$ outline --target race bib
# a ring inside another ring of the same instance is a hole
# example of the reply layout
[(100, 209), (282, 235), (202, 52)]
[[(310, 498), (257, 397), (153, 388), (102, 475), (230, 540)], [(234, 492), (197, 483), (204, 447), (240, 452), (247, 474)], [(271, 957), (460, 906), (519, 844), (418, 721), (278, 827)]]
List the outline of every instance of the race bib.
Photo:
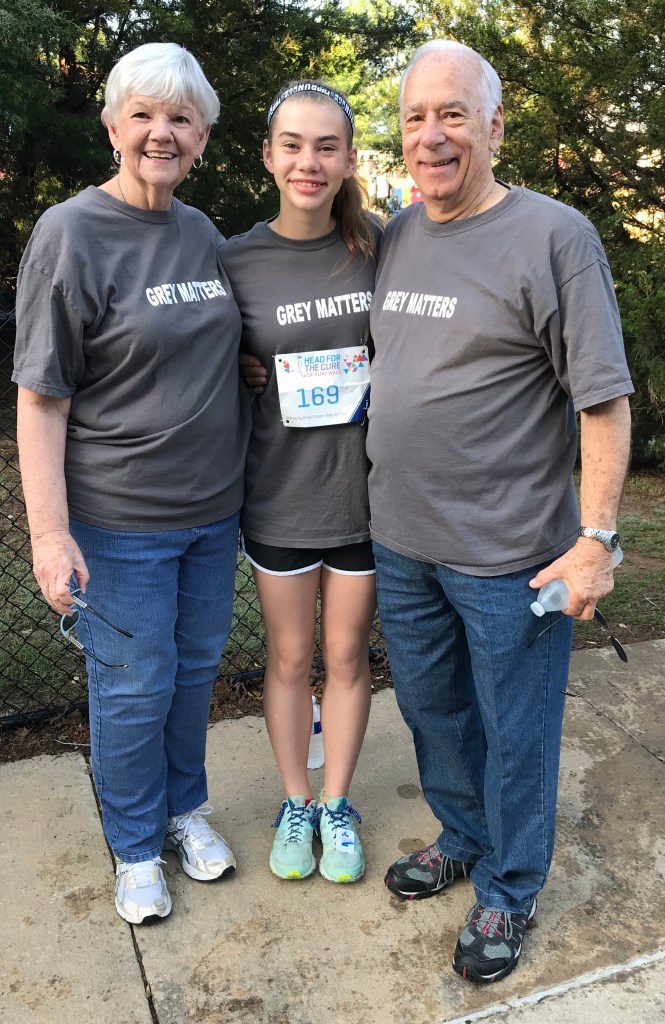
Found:
[(369, 354), (365, 345), (311, 352), (281, 354), (274, 356), (282, 422), (286, 427), (309, 427), (356, 423), (361, 424), (365, 421), (370, 394)]

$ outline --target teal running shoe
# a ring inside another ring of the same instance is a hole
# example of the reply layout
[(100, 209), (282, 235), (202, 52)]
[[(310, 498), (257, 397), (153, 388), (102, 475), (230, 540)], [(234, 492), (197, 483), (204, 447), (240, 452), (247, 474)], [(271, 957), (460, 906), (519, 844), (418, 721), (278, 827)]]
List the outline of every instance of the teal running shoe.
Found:
[(283, 879), (303, 879), (312, 874), (317, 866), (312, 850), (313, 834), (317, 819), (317, 803), (312, 800), (307, 805), (304, 797), (297, 795), (288, 797), (282, 804), (274, 825), (277, 829), (270, 856), (269, 862), (272, 873)]
[(365, 858), (361, 843), (357, 833), (354, 819), (361, 824), (361, 818), (345, 796), (329, 799), (327, 804), (319, 803), (317, 812), (319, 821), (318, 827), (323, 848), (319, 871), (326, 880), (337, 883), (348, 883), (357, 881), (363, 876), (365, 869)]

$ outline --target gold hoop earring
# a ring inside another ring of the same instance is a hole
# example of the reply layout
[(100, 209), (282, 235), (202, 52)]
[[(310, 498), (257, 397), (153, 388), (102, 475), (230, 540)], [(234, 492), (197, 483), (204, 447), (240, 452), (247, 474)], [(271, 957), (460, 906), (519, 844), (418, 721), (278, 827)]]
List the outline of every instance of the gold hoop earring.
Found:
[(121, 165), (123, 159), (122, 155), (120, 151), (114, 148), (113, 153), (113, 160), (117, 165)]
[[(192, 164), (193, 170), (198, 170), (202, 167), (203, 163), (203, 159), (201, 153), (195, 157), (195, 158)], [(197, 165), (197, 160), (199, 161)]]

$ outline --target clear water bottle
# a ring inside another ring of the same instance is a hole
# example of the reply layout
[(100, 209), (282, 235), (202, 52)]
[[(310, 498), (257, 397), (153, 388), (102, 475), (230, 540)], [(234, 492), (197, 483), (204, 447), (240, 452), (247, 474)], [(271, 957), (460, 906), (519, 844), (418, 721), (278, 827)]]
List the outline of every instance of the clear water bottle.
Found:
[[(538, 590), (537, 599), (530, 606), (535, 615), (542, 616), (547, 612), (563, 610), (568, 602), (568, 591), (565, 582), (561, 579), (555, 579), (546, 584)], [(623, 552), (618, 546), (612, 554), (612, 569), (616, 568), (623, 559)]]
[(315, 696), (312, 694), (312, 722), (307, 767), (313, 769), (320, 768), (324, 763), (324, 754), (322, 728), (320, 718), (320, 708)]

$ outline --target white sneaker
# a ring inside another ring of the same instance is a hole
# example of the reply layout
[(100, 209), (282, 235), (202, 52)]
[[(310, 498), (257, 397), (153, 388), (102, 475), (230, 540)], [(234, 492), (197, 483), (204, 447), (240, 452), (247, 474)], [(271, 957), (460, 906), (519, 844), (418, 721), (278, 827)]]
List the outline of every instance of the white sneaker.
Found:
[(123, 919), (132, 924), (140, 924), (149, 918), (165, 918), (170, 914), (172, 907), (171, 899), (161, 869), (162, 860), (157, 857), (153, 859), (134, 863), (116, 861), (115, 907), (118, 913)]
[(194, 879), (204, 881), (216, 879), (233, 871), (236, 866), (236, 860), (231, 850), (223, 838), (209, 826), (205, 818), (213, 809), (208, 805), (204, 805), (186, 814), (169, 818), (163, 850), (170, 850), (176, 853), (185, 872)]

